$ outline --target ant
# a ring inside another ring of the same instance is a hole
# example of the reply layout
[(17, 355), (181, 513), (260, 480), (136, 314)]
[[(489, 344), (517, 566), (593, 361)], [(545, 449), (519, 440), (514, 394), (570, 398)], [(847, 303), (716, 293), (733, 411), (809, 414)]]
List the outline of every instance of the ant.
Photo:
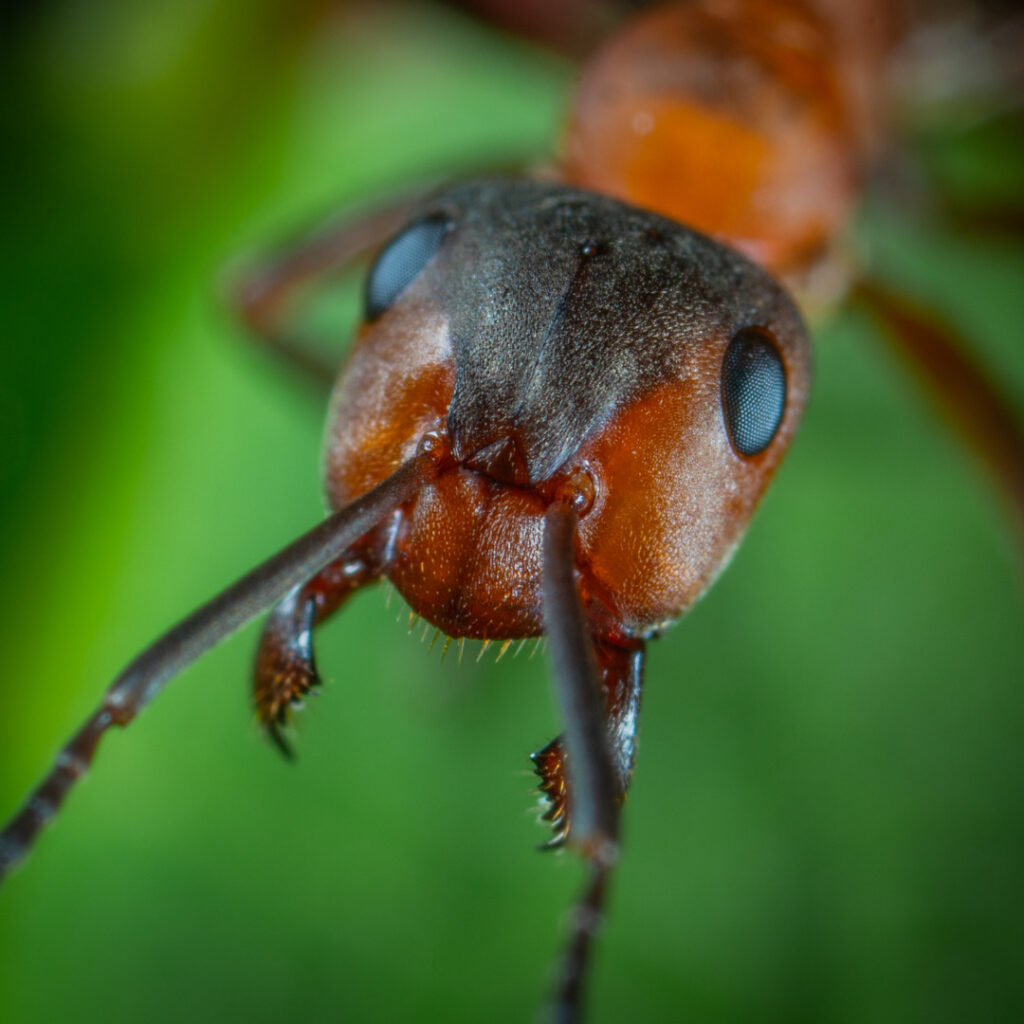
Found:
[[(728, 342), (721, 338), (713, 361), (719, 370), (723, 389), (718, 395), (728, 395), (729, 388), (720, 370), (726, 366), (728, 348), (735, 342), (741, 352), (775, 352), (774, 356), (758, 356), (776, 368), (769, 379), (776, 381), (772, 386), (779, 417), (772, 430), (765, 427), (762, 432), (769, 434), (766, 447), (759, 450), (757, 444), (737, 440), (735, 422), (730, 433), (728, 402), (723, 400), (720, 412), (725, 429), (737, 457), (758, 460), (774, 445), (772, 459), (791, 436), (799, 412), (806, 380), (806, 361), (800, 326), (787, 311), (783, 300), (769, 287), (766, 298), (760, 294), (755, 304), (762, 308), (773, 303), (781, 303), (771, 324), (776, 330), (768, 330), (765, 324), (752, 325), (730, 333)], [(372, 273), (368, 301), (372, 333), (376, 323), (379, 330), (386, 326), (385, 318), (391, 316), (393, 302), (395, 316), (401, 307), (393, 295), (395, 275), (403, 282), (403, 274), (389, 268), (389, 263), (401, 263), (402, 249), (410, 246), (420, 255), (438, 243), (428, 260), (445, 256), (444, 240), (458, 239), (458, 224), (466, 222), (459, 217), (469, 217), (479, 210), (497, 209), (501, 220), (503, 208), (498, 199), (487, 193), (487, 188), (497, 188), (494, 184), (477, 186), (476, 194), (466, 185), (474, 203), (467, 205), (466, 194), (455, 191), (431, 200), (411, 214), (413, 226), (399, 231), (391, 248), (387, 248)], [(270, 641), (262, 648), (271, 665), (260, 677), (265, 684), (257, 693), (271, 734), (281, 742), (285, 742), (278, 720), (280, 714), (287, 706), (287, 698), (293, 696), (311, 680), (307, 636), (308, 615), (318, 613), (318, 605), (308, 599), (302, 608), (293, 600), (275, 613), (270, 625)], [(581, 800), (566, 817), (567, 807), (555, 804), (552, 817), (559, 828), (556, 838), (564, 839), (570, 819), (573, 831), (582, 831), (584, 839), (580, 841), (585, 855), (593, 866), (594, 886), (587, 899), (596, 906), (597, 899), (593, 894), (599, 890), (603, 882), (603, 874), (611, 860), (606, 841), (616, 839), (617, 809), (608, 813), (608, 808), (617, 808), (617, 799), (607, 800), (608, 792), (619, 793), (630, 766), (617, 767), (621, 778), (594, 782), (593, 793), (597, 795), (589, 804)], [(561, 542), (564, 553), (566, 520), (571, 521), (573, 513), (581, 516), (580, 529), (585, 525), (587, 516), (595, 512), (595, 502), (606, 498), (594, 477), (594, 464), (572, 468), (564, 477), (545, 477), (542, 483), (551, 483), (550, 493), (541, 496), (547, 507), (562, 511), (551, 514), (553, 519), (562, 518), (549, 526), (556, 539), (562, 530)], [(489, 451), (489, 445), (481, 444), (461, 462), (472, 470), (509, 487), (527, 489), (523, 483), (532, 483), (532, 475), (527, 470), (524, 480), (522, 463), (527, 461), (520, 450), (522, 443), (509, 444), (502, 437), (495, 451)], [(411, 471), (413, 479), (402, 477), (397, 480), (402, 488), (423, 482), (417, 474), (455, 472), (449, 462), (460, 462), (459, 457), (452, 450), (451, 430), (445, 438), (443, 428), (431, 423), (431, 429), (424, 429), (419, 439), (424, 446)], [(592, 232), (584, 231), (571, 238), (580, 267), (600, 266), (599, 260), (611, 261), (618, 258), (607, 251), (608, 243), (600, 231)], [(376, 549), (356, 559), (337, 566), (344, 580), (358, 582), (374, 571), (374, 559), (383, 557), (380, 551)], [(572, 221), (574, 204), (580, 201), (577, 193), (565, 193), (552, 186), (542, 190), (545, 199), (554, 202), (552, 209), (562, 219)], [(658, 242), (651, 234), (662, 236), (660, 243), (675, 237), (672, 230), (650, 220), (642, 231), (635, 224), (633, 230), (639, 240), (646, 233), (651, 244)], [(330, 604), (340, 589), (340, 579), (322, 581), (313, 592), (318, 600), (322, 593), (325, 604)], [(579, 649), (575, 655), (556, 648), (553, 652), (557, 665), (559, 658), (569, 666), (558, 675), (571, 678), (573, 665), (579, 667), (581, 660)], [(574, 989), (569, 991), (576, 975), (570, 956), (569, 972), (564, 978), (565, 1005), (572, 1009), (578, 996)], [(445, 289), (435, 281), (432, 289), (418, 276), (406, 284), (412, 289), (423, 288), (427, 298)], [(559, 792), (564, 773), (558, 764), (546, 777), (549, 791)], [(473, 406), (471, 398), (470, 413), (461, 414), (477, 424), (492, 412), (488, 407)], [(568, 716), (568, 722), (585, 725), (593, 719), (584, 702), (582, 709)], [(520, 222), (506, 239), (509, 253), (515, 255), (515, 246), (525, 228)], [(265, 328), (270, 322), (263, 309), (250, 303), (247, 307), (251, 316)], [(587, 820), (588, 815), (598, 821), (591, 831), (602, 842), (587, 843), (588, 829), (580, 822)], [(171, 647), (175, 658), (189, 653), (175, 643), (159, 650), (155, 656), (159, 661)], [(546, 612), (549, 605), (571, 610), (571, 600), (553, 598), (542, 602)], [(530, 211), (525, 221), (530, 224), (539, 218), (538, 207), (526, 204), (523, 209)], [(739, 279), (741, 275), (737, 267), (745, 264), (729, 264), (722, 271)], [(753, 301), (742, 288), (731, 294), (738, 301)], [(282, 645), (272, 643), (274, 629), (279, 629), (287, 642)], [(568, 689), (566, 699), (574, 699), (586, 692), (585, 688)], [(502, 191), (503, 196), (514, 194), (518, 186), (508, 181)], [(293, 656), (298, 669), (298, 684), (290, 682), (294, 667), (291, 663)], [(347, 497), (343, 489), (351, 484), (341, 483), (341, 496), (334, 495), (337, 505)], [(556, 589), (546, 592), (544, 596), (566, 592), (557, 590), (558, 580), (545, 585)], [(581, 745), (579, 750), (586, 750), (587, 735), (579, 735), (575, 738)], [(723, 553), (717, 550), (708, 554), (716, 566)], [(615, 238), (633, 238), (633, 234), (625, 230), (620, 234), (615, 234)], [(602, 667), (610, 655), (599, 647)], [(215, 628), (218, 633), (226, 630), (227, 624), (218, 621)], [(467, 301), (463, 307), (478, 312), (473, 302)], [(389, 492), (391, 501), (407, 495), (402, 489), (398, 497)], [(769, 474), (775, 462), (761, 464)], [(405, 294), (402, 288), (399, 293), (407, 302), (414, 293)], [(578, 943), (584, 943), (588, 936), (578, 932)], [(437, 618), (440, 614), (435, 607), (427, 616)], [(91, 742), (92, 733), (87, 731), (84, 746)], [(282, 647), (288, 664), (281, 667)], [(583, 220), (583, 214), (593, 212), (589, 209), (577, 211)], [(598, 219), (598, 227), (611, 223)], [(582, 754), (581, 763), (588, 761), (588, 755)], [(570, 729), (566, 737), (569, 742), (573, 741)], [(546, 441), (538, 441), (543, 452)], [(777, 367), (781, 365), (784, 372), (779, 376)], [(601, 757), (590, 759), (600, 765)], [(594, 614), (593, 605), (587, 609), (589, 614)], [(570, 393), (574, 399), (580, 400), (580, 395)], [(427, 301), (421, 294), (416, 296), (421, 301)], [(590, 920), (585, 913), (579, 920)], [(359, 389), (352, 387), (357, 399)], [(510, 353), (509, 366), (515, 360)], [(419, 257), (414, 255), (413, 262), (415, 266)], [(742, 332), (753, 330), (754, 336)], [(344, 411), (345, 405), (340, 403), (339, 410)], [(549, 757), (558, 757), (549, 750)], [(572, 381), (571, 373), (564, 379)], [(780, 402), (779, 392), (785, 394)], [(348, 465), (342, 460), (338, 466)], [(544, 769), (544, 757), (540, 760)], [(470, 465), (475, 459), (477, 466)], [(366, 519), (358, 524), (365, 525)]]

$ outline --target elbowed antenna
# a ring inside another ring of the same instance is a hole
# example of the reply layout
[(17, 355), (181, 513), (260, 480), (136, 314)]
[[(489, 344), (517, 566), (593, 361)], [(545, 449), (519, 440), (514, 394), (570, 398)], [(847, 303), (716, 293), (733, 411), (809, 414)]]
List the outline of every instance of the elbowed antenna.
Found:
[(0, 834), (0, 881), (28, 853), (45, 824), (56, 814), (71, 787), (88, 770), (102, 736), (112, 725), (127, 726), (172, 677), (218, 643), (338, 557), (394, 510), (415, 494), (436, 472), (440, 448), (431, 434), (422, 440), (419, 452), (374, 489), (331, 516), (192, 613), (135, 658), (110, 685), (100, 706), (59, 753), (51, 770)]
[(552, 1001), (547, 1010), (551, 1024), (577, 1024), (582, 1018), (584, 981), (594, 937), (600, 925), (610, 871), (618, 855), (620, 790), (610, 752), (604, 708), (599, 689), (599, 669), (576, 583), (574, 547), (579, 518), (576, 510), (567, 502), (557, 501), (546, 509), (543, 540), (543, 592), (545, 629), (549, 639), (556, 699), (562, 716), (570, 787), (574, 804), (571, 840), (587, 863), (589, 877), (585, 891), (573, 907), (568, 939), (559, 964)]

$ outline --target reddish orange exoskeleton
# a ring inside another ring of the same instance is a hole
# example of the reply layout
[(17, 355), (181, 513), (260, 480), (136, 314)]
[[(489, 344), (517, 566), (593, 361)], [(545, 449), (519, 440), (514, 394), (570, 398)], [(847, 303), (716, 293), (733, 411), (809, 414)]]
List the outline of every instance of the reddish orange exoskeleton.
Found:
[[(377, 253), (367, 280), (363, 324), (334, 391), (325, 462), (331, 517), (190, 616), (129, 665), (0, 839), (0, 875), (21, 858), (90, 762), (105, 729), (130, 722), (171, 676), (249, 618), (273, 606), (258, 649), (254, 700), (271, 736), (287, 751), (282, 729), (292, 705), (317, 684), (312, 631), (359, 587), (386, 575), (418, 614), (452, 637), (501, 642), (548, 635), (564, 733), (534, 756), (556, 843), (569, 842), (585, 858), (590, 876), (572, 925), (553, 1005), (559, 1020), (579, 1018), (586, 958), (618, 847), (620, 807), (632, 774), (647, 641), (686, 611), (728, 561), (795, 432), (810, 384), (810, 352), (801, 316), (777, 276), (810, 302), (832, 302), (852, 281), (836, 250), (877, 143), (877, 81), (890, 34), (872, 23), (876, 9), (747, 0), (707, 0), (657, 8), (632, 20), (591, 59), (580, 81), (557, 171), (546, 180), (499, 178), (464, 183), (320, 235), (246, 280), (238, 296), (243, 315), (257, 334), (307, 371), (319, 369), (283, 326), (296, 287), (365, 253)], [(922, 372), (1022, 507), (1020, 430), (979, 374), (948, 370), (956, 349), (937, 327), (873, 285), (857, 284), (858, 293), (913, 350)]]

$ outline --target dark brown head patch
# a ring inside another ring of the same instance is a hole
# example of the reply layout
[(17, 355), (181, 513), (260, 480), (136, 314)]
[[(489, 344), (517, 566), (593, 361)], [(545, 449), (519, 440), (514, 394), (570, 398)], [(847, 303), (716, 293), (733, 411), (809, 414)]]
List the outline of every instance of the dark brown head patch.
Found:
[(807, 344), (799, 315), (781, 287), (752, 263), (703, 235), (658, 216), (588, 192), (552, 184), (519, 180), (494, 180), (462, 185), (424, 205), (423, 216), (443, 219), (451, 226), (421, 282), (448, 316), (456, 379), (447, 421), (455, 457), (468, 462), (476, 454), (512, 482), (536, 484), (549, 477), (618, 409), (663, 381), (686, 378), (695, 352), (710, 338), (730, 337), (747, 326), (765, 328), (785, 347), (802, 348)]

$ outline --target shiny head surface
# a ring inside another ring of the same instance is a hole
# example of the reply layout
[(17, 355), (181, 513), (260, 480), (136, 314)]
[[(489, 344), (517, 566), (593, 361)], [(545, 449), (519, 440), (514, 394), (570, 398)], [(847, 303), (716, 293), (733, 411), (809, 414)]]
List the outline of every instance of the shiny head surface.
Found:
[[(449, 468), (403, 508), (386, 571), (416, 611), (453, 636), (531, 636), (541, 630), (538, 578), (540, 525), (545, 506), (568, 486), (584, 491), (578, 562), (593, 624), (642, 636), (683, 612), (709, 583), (735, 545), (794, 433), (809, 383), (809, 346), (799, 314), (782, 288), (750, 261), (703, 235), (658, 216), (579, 189), (531, 181), (501, 180), (465, 184), (429, 199), (385, 248), (371, 272), (367, 294), (387, 294), (391, 269), (402, 258), (402, 286), (386, 309), (374, 306), (336, 389), (327, 450), (327, 489), (337, 508), (393, 472), (428, 431), (444, 436)], [(738, 443), (724, 403), (723, 372), (732, 340), (754, 330), (777, 375), (775, 407), (754, 449)]]

